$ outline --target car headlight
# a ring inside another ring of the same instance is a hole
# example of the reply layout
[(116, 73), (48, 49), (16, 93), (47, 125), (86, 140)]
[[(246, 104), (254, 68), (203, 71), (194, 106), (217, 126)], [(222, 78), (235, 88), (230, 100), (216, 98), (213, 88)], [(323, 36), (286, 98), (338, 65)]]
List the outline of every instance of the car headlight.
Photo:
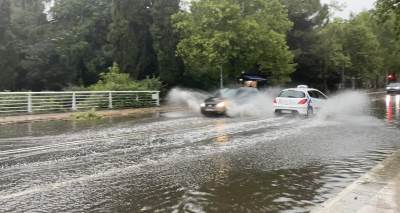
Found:
[(207, 104), (203, 103), (199, 106), (204, 107), (206, 107), (206, 105)]
[(215, 106), (217, 107), (221, 107), (219, 108), (225, 107), (225, 102), (220, 102), (222, 103), (219, 103)]
[(395, 89), (400, 89), (400, 87), (395, 87)]

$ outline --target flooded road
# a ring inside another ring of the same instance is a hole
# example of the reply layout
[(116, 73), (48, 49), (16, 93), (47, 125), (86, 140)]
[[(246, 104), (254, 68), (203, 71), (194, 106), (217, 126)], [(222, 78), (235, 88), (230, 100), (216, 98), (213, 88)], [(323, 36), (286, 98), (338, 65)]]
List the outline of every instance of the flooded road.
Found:
[(192, 113), (171, 113), (151, 115), (140, 118), (120, 118), (94, 122), (74, 122), (56, 121), (43, 123), (0, 126), (0, 212), (281, 212), (306, 212), (333, 196), (400, 147), (400, 96), (382, 96), (370, 97), (370, 103), (361, 113), (334, 113), (309, 119), (290, 117), (275, 117), (271, 115), (239, 118), (206, 118)]

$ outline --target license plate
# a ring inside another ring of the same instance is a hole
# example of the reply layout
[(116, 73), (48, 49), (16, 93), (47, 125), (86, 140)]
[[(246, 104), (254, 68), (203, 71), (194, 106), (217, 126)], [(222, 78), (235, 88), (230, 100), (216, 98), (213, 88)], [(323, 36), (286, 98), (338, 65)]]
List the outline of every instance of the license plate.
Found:
[(281, 110), (281, 113), (289, 114), (293, 112), (289, 110)]
[(206, 108), (205, 111), (216, 111), (214, 109), (210, 108)]

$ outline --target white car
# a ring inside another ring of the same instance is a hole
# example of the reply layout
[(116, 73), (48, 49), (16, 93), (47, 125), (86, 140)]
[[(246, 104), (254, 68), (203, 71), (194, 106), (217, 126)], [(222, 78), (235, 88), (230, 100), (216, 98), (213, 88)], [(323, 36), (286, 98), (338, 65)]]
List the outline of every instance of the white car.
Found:
[(305, 85), (301, 85), (296, 88), (293, 88), (282, 90), (277, 98), (274, 99), (273, 104), (273, 109), (276, 114), (297, 114), (309, 116), (313, 114), (321, 108), (323, 104), (327, 99), (328, 97), (320, 91), (316, 89), (309, 88)]

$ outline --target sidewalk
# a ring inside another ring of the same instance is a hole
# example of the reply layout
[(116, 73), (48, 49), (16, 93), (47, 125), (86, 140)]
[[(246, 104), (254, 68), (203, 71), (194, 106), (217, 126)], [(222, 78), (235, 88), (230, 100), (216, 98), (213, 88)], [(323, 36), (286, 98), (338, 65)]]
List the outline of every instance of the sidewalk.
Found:
[(334, 198), (324, 203), (312, 211), (314, 213), (395, 213), (400, 212), (400, 151), (398, 151), (374, 168), (368, 173), (352, 184), (340, 193)]
[[(0, 125), (29, 122), (45, 121), (56, 120), (71, 120), (71, 116), (75, 113), (73, 112), (69, 112), (65, 113), (58, 113), (44, 114), (22, 115), (0, 117)], [(116, 116), (120, 116), (137, 115), (162, 112), (167, 112), (180, 111), (185, 110), (180, 108), (163, 106), (163, 107), (142, 108), (130, 109), (113, 110), (95, 111), (100, 115), (105, 117)]]

